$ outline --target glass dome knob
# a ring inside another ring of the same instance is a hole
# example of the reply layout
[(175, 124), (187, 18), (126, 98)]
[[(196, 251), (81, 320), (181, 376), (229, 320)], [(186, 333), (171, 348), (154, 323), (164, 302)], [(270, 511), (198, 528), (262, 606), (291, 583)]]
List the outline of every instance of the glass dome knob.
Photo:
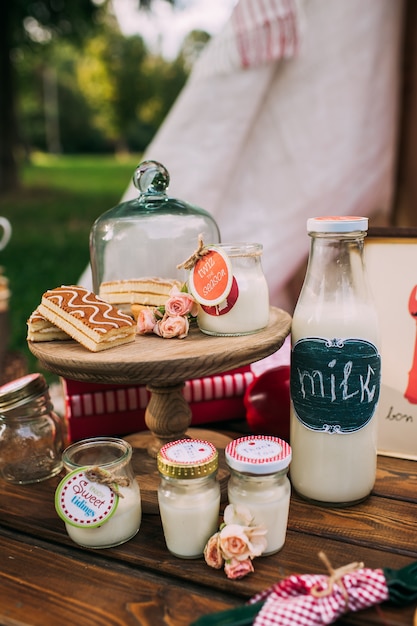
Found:
[(163, 165), (156, 161), (148, 160), (141, 163), (136, 169), (133, 176), (133, 182), (138, 191), (145, 194), (164, 194), (169, 185), (170, 179), (169, 173)]

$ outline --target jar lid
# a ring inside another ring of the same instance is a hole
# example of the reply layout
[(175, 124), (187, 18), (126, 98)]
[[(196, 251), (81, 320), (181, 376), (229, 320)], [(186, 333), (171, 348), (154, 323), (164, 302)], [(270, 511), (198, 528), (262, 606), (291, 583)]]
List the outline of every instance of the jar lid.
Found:
[(211, 474), (218, 469), (218, 453), (214, 445), (207, 441), (196, 439), (183, 439), (178, 441), (170, 442), (161, 447), (157, 456), (157, 462), (158, 470), (162, 475), (174, 478), (183, 479), (190, 479), (203, 477)]
[(291, 447), (286, 441), (274, 436), (259, 435), (257, 436), (248, 436), (239, 438), (232, 441), (225, 447), (225, 455), (228, 466), (237, 471), (261, 475), (268, 474), (284, 470), (289, 466), (291, 459)]
[(321, 217), (308, 218), (307, 222), (307, 232), (313, 232), (344, 233), (358, 231), (367, 231), (368, 227), (368, 218), (355, 216), (325, 216)]
[(43, 375), (39, 373), (34, 373), (22, 377), (7, 383), (0, 387), (0, 412), (8, 410), (19, 404), (28, 402), (40, 395), (44, 394), (48, 387), (47, 383)]

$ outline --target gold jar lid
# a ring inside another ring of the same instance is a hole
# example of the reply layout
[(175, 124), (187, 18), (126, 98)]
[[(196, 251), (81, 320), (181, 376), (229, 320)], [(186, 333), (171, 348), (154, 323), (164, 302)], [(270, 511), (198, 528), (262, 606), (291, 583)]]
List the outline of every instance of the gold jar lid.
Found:
[(182, 440), (166, 443), (159, 451), (157, 457), (157, 467), (161, 475), (172, 478), (181, 479), (188, 479), (201, 478), (209, 475), (215, 472), (218, 467), (218, 452), (214, 445), (208, 441), (196, 439), (182, 439)]

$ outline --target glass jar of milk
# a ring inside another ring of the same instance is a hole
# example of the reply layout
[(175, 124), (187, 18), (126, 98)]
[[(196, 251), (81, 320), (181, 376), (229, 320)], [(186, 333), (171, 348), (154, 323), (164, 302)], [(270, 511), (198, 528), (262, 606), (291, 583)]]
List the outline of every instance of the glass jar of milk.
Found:
[(367, 217), (320, 217), (307, 220), (307, 229), (311, 239), (310, 255), (305, 279), (293, 317), (291, 334), (292, 342), (290, 388), (292, 402), (290, 439), (293, 453), (290, 476), (293, 487), (302, 496), (311, 501), (332, 506), (347, 506), (363, 500), (370, 494), (375, 481), (377, 452), (375, 411), (379, 396), (381, 367), (378, 346), (378, 319), (367, 284), (363, 259), (363, 247), (368, 225)]
[(251, 334), (266, 327), (269, 320), (269, 292), (261, 261), (263, 246), (257, 243), (238, 243), (234, 244), (217, 244), (206, 248), (190, 272), (189, 289), (199, 304), (197, 320), (200, 330), (206, 334), (218, 336), (234, 336)]
[(228, 484), (228, 499), (230, 504), (245, 506), (253, 514), (253, 525), (263, 525), (267, 530), (267, 546), (262, 555), (273, 554), (281, 549), (285, 542), (290, 501), (291, 486), (287, 476), (289, 465), (291, 461), (291, 448), (287, 442), (276, 437), (259, 435), (242, 437), (229, 443), (225, 450), (226, 462), (230, 470), (230, 478)]
[(63, 457), (64, 466), (68, 473), (56, 490), (55, 502), (56, 510), (65, 523), (68, 534), (73, 541), (82, 546), (92, 548), (106, 548), (120, 545), (135, 536), (140, 527), (142, 514), (140, 490), (131, 466), (132, 448), (128, 442), (122, 439), (107, 437), (87, 439), (74, 443), (64, 450)]
[(218, 466), (218, 452), (211, 442), (195, 439), (185, 439), (165, 444), (158, 453), (157, 464), (161, 479), (158, 491), (158, 501), (165, 539), (168, 550), (177, 557), (190, 559), (202, 557), (207, 539), (216, 532), (219, 521), (220, 495), (220, 486), (216, 478)]

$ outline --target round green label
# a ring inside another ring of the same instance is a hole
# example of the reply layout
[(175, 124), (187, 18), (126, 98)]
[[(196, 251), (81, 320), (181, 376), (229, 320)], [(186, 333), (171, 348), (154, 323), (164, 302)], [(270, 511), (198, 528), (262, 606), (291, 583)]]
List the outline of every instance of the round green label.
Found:
[(92, 528), (103, 525), (115, 512), (117, 508), (119, 499), (118, 495), (113, 491), (109, 485), (97, 483), (89, 479), (85, 472), (90, 468), (84, 467), (73, 471), (66, 475), (60, 482), (55, 493), (55, 507), (58, 514), (65, 522), (73, 526), (84, 528)]
[(380, 390), (381, 366), (380, 356), (374, 344), (362, 339), (327, 339), (314, 337), (301, 339), (292, 347), (291, 362), (290, 391), (296, 417), (308, 428), (317, 431), (342, 434), (356, 431), (364, 427), (370, 420), (375, 412)]

